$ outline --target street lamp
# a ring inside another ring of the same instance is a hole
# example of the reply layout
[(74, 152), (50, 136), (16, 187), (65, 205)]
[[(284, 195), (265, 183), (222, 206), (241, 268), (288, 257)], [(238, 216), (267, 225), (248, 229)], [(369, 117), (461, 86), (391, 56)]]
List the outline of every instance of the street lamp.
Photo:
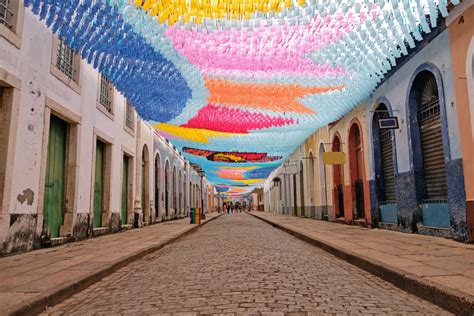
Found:
[(197, 171), (197, 172), (200, 177), (200, 186), (201, 204), (201, 218), (204, 219), (205, 219), (204, 207), (203, 190), (203, 178), (205, 175), (205, 171), (201, 168), (200, 167)]

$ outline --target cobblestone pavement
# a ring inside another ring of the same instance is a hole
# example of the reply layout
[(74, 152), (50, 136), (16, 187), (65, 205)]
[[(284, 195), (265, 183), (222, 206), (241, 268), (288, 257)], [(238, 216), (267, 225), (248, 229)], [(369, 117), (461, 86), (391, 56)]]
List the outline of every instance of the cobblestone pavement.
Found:
[(49, 315), (128, 314), (199, 313), (238, 313), (293, 312), (304, 311), (316, 314), (328, 313), (339, 314), (406, 314), (447, 315), (446, 311), (402, 291), (390, 284), (246, 214), (230, 214), (213, 221), (198, 231), (158, 251), (130, 264), (44, 313)]

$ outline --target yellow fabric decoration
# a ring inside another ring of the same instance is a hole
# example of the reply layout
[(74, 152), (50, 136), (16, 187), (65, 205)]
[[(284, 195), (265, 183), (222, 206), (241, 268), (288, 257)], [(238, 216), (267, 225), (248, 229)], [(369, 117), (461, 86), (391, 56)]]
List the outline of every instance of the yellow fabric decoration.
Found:
[(195, 142), (205, 143), (209, 143), (209, 138), (214, 138), (221, 137), (228, 138), (236, 135), (232, 133), (218, 132), (205, 129), (201, 129), (182, 127), (170, 124), (164, 123), (159, 123), (153, 127), (164, 132), (180, 138)]
[(250, 179), (248, 180), (233, 180), (233, 182), (239, 183), (253, 185), (251, 184), (261, 183), (265, 181), (267, 179)]
[[(148, 12), (151, 16), (157, 16), (160, 24), (166, 21), (171, 25), (179, 21), (188, 22), (193, 21), (197, 24), (201, 24), (203, 19), (207, 18), (214, 19), (219, 19), (224, 18), (234, 20), (250, 20), (252, 15), (258, 11), (265, 13), (272, 12), (277, 13), (281, 12), (282, 8), (288, 8), (293, 5), (291, 0), (192, 0), (188, 1), (184, 0), (129, 0), (137, 6)], [(305, 6), (305, 0), (298, 0), (298, 5)]]

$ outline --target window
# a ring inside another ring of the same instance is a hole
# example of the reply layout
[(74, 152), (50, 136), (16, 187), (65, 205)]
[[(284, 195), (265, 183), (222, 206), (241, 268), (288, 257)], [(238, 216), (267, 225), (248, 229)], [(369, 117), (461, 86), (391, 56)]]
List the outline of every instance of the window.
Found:
[(13, 19), (14, 15), (12, 10), (11, 9), (11, 0), (0, 0), (0, 23), (6, 25), (7, 28), (12, 29), (13, 27)]
[(113, 88), (113, 84), (112, 83), (106, 76), (102, 75), (101, 74), (100, 79), (99, 102), (107, 111), (112, 113)]
[(22, 47), (21, 46), (21, 36), (23, 25), (24, 9), (23, 2), (16, 0), (0, 0), (0, 37), (2, 37), (18, 48)]
[(77, 75), (76, 77), (77, 69), (75, 66), (75, 55), (74, 51), (61, 40), (58, 40), (57, 51), (56, 67), (62, 72), (70, 79), (76, 81)]
[(130, 128), (133, 132), (134, 129), (135, 119), (135, 111), (131, 103), (127, 100), (126, 105), (125, 123), (126, 127)]

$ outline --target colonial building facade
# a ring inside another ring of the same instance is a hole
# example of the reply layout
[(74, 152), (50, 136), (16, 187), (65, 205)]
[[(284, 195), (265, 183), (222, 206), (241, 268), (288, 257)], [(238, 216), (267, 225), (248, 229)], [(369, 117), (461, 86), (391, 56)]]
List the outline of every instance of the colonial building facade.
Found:
[[(339, 222), (447, 237), (462, 241), (474, 240), (474, 151), (474, 1), (466, 1), (453, 10), (448, 19), (440, 21), (438, 27), (405, 58), (398, 60), (397, 68), (386, 74), (385, 79), (366, 101), (336, 122), (318, 130), (290, 156), (286, 163), (274, 172), (265, 183), (265, 207), (267, 211)], [(345, 163), (341, 165), (323, 165), (324, 152), (345, 152)], [(379, 119), (397, 116), (400, 128), (389, 130), (379, 128)]]
[(24, 9), (23, 1), (11, 1), (9, 11), (0, 17), (0, 242), (0, 255), (9, 254), (101, 234), (186, 216), (191, 208), (203, 206), (206, 211), (211, 211), (214, 192), (174, 147), (155, 132), (152, 127), (138, 117), (133, 107), (115, 88), (110, 82), (49, 31), (30, 11)]

